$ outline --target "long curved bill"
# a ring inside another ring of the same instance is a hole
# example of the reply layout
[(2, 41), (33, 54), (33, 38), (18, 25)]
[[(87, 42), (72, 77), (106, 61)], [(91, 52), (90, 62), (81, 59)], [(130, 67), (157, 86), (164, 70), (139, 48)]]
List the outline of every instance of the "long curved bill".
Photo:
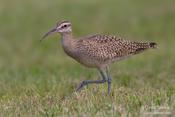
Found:
[(53, 29), (48, 32), (41, 38), (40, 42), (48, 36), (54, 33), (54, 31), (55, 33), (57, 29), (55, 28)]

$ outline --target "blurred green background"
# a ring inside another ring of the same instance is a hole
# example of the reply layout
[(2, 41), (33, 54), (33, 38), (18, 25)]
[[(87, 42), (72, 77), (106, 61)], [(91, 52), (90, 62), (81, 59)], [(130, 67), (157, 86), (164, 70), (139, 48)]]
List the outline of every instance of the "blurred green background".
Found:
[[(174, 72), (175, 68), (175, 18), (175, 0), (85, 0), (34, 0), (1, 0), (0, 3), (0, 116), (7, 116), (19, 115), (24, 116), (56, 116), (60, 115), (69, 116), (71, 115), (76, 116), (104, 116), (108, 115), (115, 116), (120, 116), (127, 113), (137, 115), (141, 106), (148, 106), (157, 105), (161, 106), (167, 104), (173, 111), (175, 108), (175, 76)], [(112, 92), (110, 97), (101, 95), (106, 95), (106, 85), (97, 86), (93, 85), (78, 93), (73, 92), (80, 81), (87, 79), (98, 79), (97, 72), (94, 70), (87, 69), (68, 57), (63, 51), (60, 44), (60, 37), (57, 33), (41, 43), (39, 41), (45, 32), (55, 26), (56, 22), (62, 20), (68, 20), (72, 23), (74, 36), (78, 37), (96, 33), (109, 34), (123, 37), (130, 40), (145, 41), (152, 41), (158, 43), (158, 50), (150, 50), (142, 54), (134, 56), (127, 60), (116, 63), (111, 66), (111, 73), (113, 77)], [(121, 105), (124, 111), (119, 108)], [(113, 109), (114, 104), (116, 108)], [(126, 98), (124, 94), (127, 94)]]

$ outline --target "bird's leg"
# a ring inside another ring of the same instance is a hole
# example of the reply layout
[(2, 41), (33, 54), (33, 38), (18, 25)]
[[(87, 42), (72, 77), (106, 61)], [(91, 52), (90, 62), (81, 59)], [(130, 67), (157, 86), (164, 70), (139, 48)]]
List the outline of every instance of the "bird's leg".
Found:
[(111, 88), (111, 83), (112, 79), (109, 72), (109, 67), (106, 67), (106, 72), (107, 76), (108, 80), (107, 78), (108, 86), (108, 94), (110, 94)]
[(87, 80), (81, 81), (83, 82), (79, 84), (81, 85), (77, 88), (77, 92), (78, 91), (84, 87), (86, 85), (94, 83), (99, 84), (106, 82), (108, 79), (105, 72), (106, 71), (100, 70), (99, 71), (102, 78), (102, 80)]

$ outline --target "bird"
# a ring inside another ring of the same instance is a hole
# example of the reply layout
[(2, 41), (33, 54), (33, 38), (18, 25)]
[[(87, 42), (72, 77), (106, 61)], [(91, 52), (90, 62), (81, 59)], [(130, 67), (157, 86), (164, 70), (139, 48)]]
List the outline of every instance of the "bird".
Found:
[(111, 84), (112, 80), (111, 76), (109, 72), (109, 67), (112, 63), (117, 62), (124, 59), (137, 54), (141, 53), (150, 48), (157, 48), (157, 43), (153, 42), (140, 42), (128, 40), (123, 38), (111, 35), (99, 34), (94, 34), (82, 37), (76, 38), (73, 36), (72, 31), (72, 23), (66, 20), (62, 20), (64, 21), (58, 21), (55, 27), (48, 32), (44, 34), (40, 41), (41, 41), (51, 34), (57, 33), (61, 34), (61, 45), (63, 49), (66, 54), (74, 59), (78, 62), (86, 67), (91, 68), (96, 68), (98, 72), (99, 71), (101, 78), (102, 79), (94, 80), (85, 80), (81, 82), (76, 91), (80, 90), (85, 86), (89, 84), (100, 84), (107, 83), (107, 93), (110, 94), (111, 90)]

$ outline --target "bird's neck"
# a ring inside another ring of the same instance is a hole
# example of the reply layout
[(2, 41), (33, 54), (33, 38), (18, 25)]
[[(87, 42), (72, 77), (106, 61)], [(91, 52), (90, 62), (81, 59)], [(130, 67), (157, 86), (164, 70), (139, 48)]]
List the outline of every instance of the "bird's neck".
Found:
[(73, 38), (72, 33), (73, 32), (66, 32), (61, 34), (63, 40), (64, 39), (65, 41), (65, 39), (68, 40)]
[(65, 46), (72, 46), (72, 44), (74, 41), (72, 34), (72, 32), (68, 32), (66, 33), (62, 33), (61, 35), (62, 37), (61, 42), (62, 40), (62, 45)]
[(74, 49), (74, 46), (75, 40), (74, 40), (71, 32), (67, 33), (62, 33), (61, 36), (62, 36), (61, 43), (63, 48), (65, 52), (69, 55), (72, 53), (73, 53)]

